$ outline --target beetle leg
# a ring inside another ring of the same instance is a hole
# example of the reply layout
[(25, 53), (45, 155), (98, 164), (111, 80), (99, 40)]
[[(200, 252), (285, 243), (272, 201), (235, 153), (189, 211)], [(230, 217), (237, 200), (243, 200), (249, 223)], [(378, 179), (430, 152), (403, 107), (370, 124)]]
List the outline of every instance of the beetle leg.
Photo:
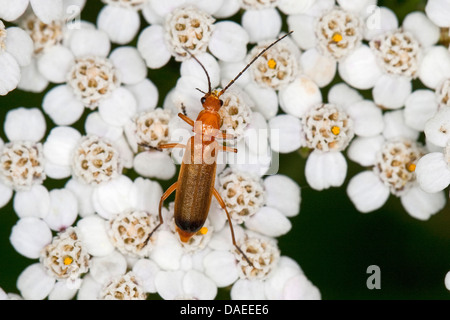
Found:
[(231, 152), (236, 153), (239, 151), (235, 148), (234, 148), (226, 146), (221, 146), (222, 150), (222, 151), (227, 152)]
[(194, 120), (191, 119), (187, 116), (182, 113), (178, 113), (178, 116), (187, 123), (193, 127), (194, 125)]
[(163, 149), (180, 148), (186, 148), (186, 145), (177, 143), (167, 143), (169, 144), (165, 144), (159, 145), (159, 148)]
[(239, 247), (236, 242), (234, 232), (232, 225), (231, 219), (230, 215), (222, 198), (218, 192), (214, 187), (213, 189), (213, 193), (215, 197), (223, 209), (224, 209), (228, 219), (231, 233), (232, 241), (233, 244), (242, 255), (249, 264), (249, 265), (253, 267), (253, 265), (252, 263), (245, 254)]
[(160, 221), (158, 225), (153, 229), (147, 238), (144, 242), (144, 246), (147, 245), (147, 244), (151, 237), (154, 232), (163, 224), (162, 210), (162, 205), (164, 201), (165, 200), (176, 190), (177, 186), (177, 182), (176, 182), (173, 184), (165, 191), (160, 200), (159, 207), (159, 217)]

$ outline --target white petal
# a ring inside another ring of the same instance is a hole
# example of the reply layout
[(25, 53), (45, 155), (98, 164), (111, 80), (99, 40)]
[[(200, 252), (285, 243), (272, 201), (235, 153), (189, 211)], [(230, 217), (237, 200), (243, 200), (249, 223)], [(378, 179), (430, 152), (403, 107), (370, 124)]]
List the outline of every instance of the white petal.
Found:
[[(219, 18), (228, 18), (232, 16), (237, 13), (240, 9), (241, 4), (240, 0), (226, 0), (228, 1), (223, 1), (223, 2), (220, 8), (215, 12), (214, 13), (214, 17)], [(210, 2), (212, 1), (207, 1)]]
[(435, 89), (442, 81), (450, 77), (450, 51), (446, 48), (442, 46), (433, 46), (427, 50), (425, 54), (419, 67), (419, 78), (423, 83), (427, 87)]
[[(153, 249), (150, 254), (150, 258), (158, 264), (158, 266), (165, 270), (177, 270), (180, 268), (180, 264), (181, 258), (184, 252), (181, 246), (180, 242), (173, 233), (166, 231), (162, 230), (158, 231), (156, 243)], [(156, 284), (156, 285), (158, 289), (158, 285)]]
[(234, 283), (238, 278), (238, 272), (236, 266), (236, 260), (234, 256), (231, 252), (227, 251), (211, 251), (204, 259), (205, 274), (211, 278), (216, 284), (219, 288), (228, 286)]
[(324, 87), (328, 85), (334, 79), (336, 72), (337, 68), (337, 64), (335, 60), (320, 54), (316, 48), (311, 48), (303, 53), (301, 56), (301, 61), (302, 69), (305, 75), (309, 77), (320, 87)]
[(356, 90), (352, 88), (345, 83), (341, 82), (331, 87), (328, 93), (328, 99), (329, 103), (335, 104), (345, 109), (349, 106), (355, 103), (362, 101), (363, 99), (362, 95)]
[(176, 8), (186, 4), (188, 3), (188, 0), (169, 0), (162, 2), (164, 1), (156, 0), (149, 0), (150, 4), (155, 12), (159, 15), (163, 17)]
[(245, 86), (245, 91), (255, 104), (254, 109), (261, 114), (267, 119), (273, 118), (277, 114), (278, 110), (278, 98), (275, 90), (268, 88), (263, 88), (259, 86), (255, 83), (250, 83)]
[(31, 61), (34, 49), (34, 45), (32, 40), (26, 31), (18, 27), (10, 27), (6, 29), (7, 35), (5, 43), (6, 51), (13, 55), (16, 60), (21, 67), (28, 65)]
[(369, 14), (372, 6), (376, 5), (377, 1), (378, 0), (337, 0), (338, 5), (345, 10), (352, 11), (355, 13), (362, 15), (363, 17)]
[(184, 291), (188, 296), (192, 296), (201, 300), (214, 300), (217, 294), (217, 287), (213, 281), (202, 273), (196, 270), (189, 270), (185, 275), (183, 279), (183, 285)]
[(40, 20), (44, 23), (49, 24), (53, 21), (62, 20), (64, 15), (63, 8), (63, 0), (30, 0), (30, 3), (33, 9), (33, 11)]
[(17, 287), (24, 299), (31, 300), (41, 300), (45, 299), (53, 288), (55, 284), (56, 280), (48, 275), (42, 264), (38, 263), (34, 263), (26, 268), (19, 276), (17, 280)]
[(37, 142), (41, 140), (44, 137), (46, 129), (46, 124), (45, 119), (40, 109), (36, 108), (26, 108), (20, 107), (15, 109), (11, 110), (7, 113), (4, 125), (4, 131), (7, 137), (10, 141), (25, 140)]
[(450, 3), (445, 0), (428, 0), (425, 9), (427, 16), (436, 24), (441, 27), (450, 27), (450, 22), (448, 18), (450, 15)]
[(408, 14), (403, 20), (402, 25), (403, 30), (407, 31), (412, 33), (415, 38), (419, 41), (422, 46), (427, 47), (437, 43), (439, 39), (440, 35), (440, 29), (431, 21), (428, 18), (424, 13), (419, 11), (415, 11)]
[(447, 272), (445, 276), (445, 281), (444, 279), (446, 289), (449, 290), (450, 290), (450, 272)]
[(90, 260), (90, 266), (89, 268), (90, 274), (97, 282), (106, 284), (113, 278), (125, 274), (127, 267), (127, 261), (123, 255), (116, 251), (113, 251), (107, 255), (94, 257)]
[(245, 58), (247, 51), (247, 45), (249, 41), (249, 36), (246, 30), (237, 23), (230, 21), (223, 21), (215, 23), (215, 27), (210, 40), (208, 46), (212, 54), (222, 61), (231, 62), (243, 60)]
[(137, 173), (145, 177), (155, 178), (165, 180), (171, 179), (174, 175), (176, 171), (176, 168), (171, 158), (167, 153), (156, 151), (150, 151), (146, 152), (142, 152), (136, 155), (134, 159), (133, 166)]
[(385, 186), (379, 178), (371, 171), (365, 171), (358, 174), (351, 178), (347, 187), (347, 194), (359, 212), (366, 213), (376, 210), (383, 206), (390, 194), (389, 188)]
[(288, 85), (286, 88), (280, 90), (279, 93), (280, 106), (283, 111), (294, 116), (301, 118), (306, 111), (311, 107), (321, 102), (322, 98), (321, 92), (318, 86), (310, 79), (306, 77), (301, 76)]
[(397, 29), (399, 24), (395, 12), (388, 8), (384, 7), (372, 6), (372, 11), (365, 21), (364, 38), (369, 41), (377, 36)]
[(17, 252), (26, 257), (31, 259), (35, 259), (39, 258), (42, 249), (53, 240), (51, 231), (45, 222), (38, 218), (32, 217), (20, 218), (12, 229), (10, 237), (11, 244)]
[(419, 132), (410, 127), (405, 124), (404, 113), (403, 109), (400, 110), (385, 112), (383, 116), (385, 125), (384, 126), (383, 134), (386, 139), (396, 138), (397, 137), (401, 137), (408, 138), (412, 140), (416, 140), (419, 136)]
[(15, 20), (21, 16), (24, 13), (28, 6), (29, 2), (29, 0), (15, 0), (13, 3), (9, 0), (0, 0), (0, 18), (7, 21), (11, 21)]
[(64, 281), (57, 281), (54, 286), (48, 297), (49, 300), (72, 300), (78, 291), (77, 287), (73, 285), (68, 285), (68, 283)]
[(29, 65), (21, 68), (21, 77), (18, 86), (19, 89), (35, 93), (39, 93), (43, 91), (48, 85), (48, 80), (42, 76), (37, 67), (37, 63), (36, 59), (32, 59)]
[(74, 63), (74, 57), (71, 51), (67, 47), (60, 45), (54, 46), (45, 51), (37, 60), (37, 66), (39, 71), (45, 78), (51, 82), (56, 83), (62, 83), (67, 81), (67, 76), (71, 68)]
[(97, 18), (97, 22), (98, 28), (106, 32), (113, 43), (121, 44), (122, 45), (130, 42), (136, 35), (140, 26), (140, 19), (137, 11), (121, 7), (120, 6), (106, 5), (101, 10)]
[(423, 131), (425, 127), (425, 123), (436, 113), (438, 109), (438, 105), (435, 94), (433, 91), (425, 89), (416, 90), (406, 99), (405, 104), (404, 114), (405, 118), (405, 123), (409, 126), (419, 131)]
[(111, 95), (105, 98), (100, 101), (98, 110), (103, 119), (109, 124), (116, 126), (123, 126), (136, 112), (137, 107), (137, 103), (132, 93), (123, 87), (119, 87), (112, 92)]
[(94, 206), (98, 214), (106, 219), (111, 219), (115, 215), (131, 208), (129, 196), (133, 183), (129, 177), (122, 175), (117, 178), (96, 187), (92, 196)]
[(249, 124), (246, 129), (244, 137), (246, 145), (250, 152), (257, 154), (267, 154), (269, 150), (268, 141), (269, 136), (268, 125), (263, 116), (258, 112), (253, 112), (251, 115), (251, 119)]
[(71, 191), (76, 196), (77, 200), (77, 205), (80, 216), (83, 217), (94, 214), (95, 212), (92, 202), (91, 198), (93, 191), (93, 187), (87, 186), (85, 184), (81, 183), (76, 179), (71, 179), (66, 183), (65, 188)]
[(264, 184), (266, 195), (266, 205), (270, 207), (278, 209), (281, 212), (288, 217), (292, 217), (298, 215), (300, 209), (301, 195), (301, 190), (299, 185), (293, 180), (287, 176), (279, 174), (269, 176), (264, 180)]
[(2, 70), (2, 73), (0, 77), (0, 96), (5, 95), (16, 88), (19, 82), (21, 75), (20, 68), (15, 58), (11, 54), (7, 52), (2, 52), (4, 53), (0, 53), (0, 70)]
[(162, 26), (158, 25), (151, 25), (143, 30), (140, 34), (138, 38), (137, 44), (137, 48), (141, 54), (149, 68), (154, 69), (160, 68), (168, 63), (171, 57), (171, 53), (167, 47), (164, 37), (164, 31)]
[(56, 164), (49, 161), (46, 161), (44, 165), (44, 170), (48, 178), (57, 179), (64, 179), (70, 177), (72, 173), (71, 167), (67, 166), (61, 165)]
[(441, 108), (433, 117), (426, 122), (424, 130), (427, 140), (436, 145), (442, 147), (446, 146), (447, 142), (450, 138), (450, 108)]
[(406, 77), (400, 76), (395, 76), (384, 74), (379, 78), (374, 87), (372, 92), (374, 101), (375, 103), (383, 108), (390, 109), (397, 109), (403, 107), (406, 99), (412, 92), (412, 85), (411, 80)]
[(78, 215), (78, 211), (77, 200), (74, 194), (70, 191), (66, 189), (54, 189), (50, 191), (50, 209), (44, 220), (49, 226), (52, 230), (59, 231), (64, 230), (72, 225), (75, 221)]
[(301, 49), (306, 50), (315, 47), (317, 43), (317, 38), (315, 34), (315, 26), (316, 18), (312, 16), (304, 14), (299, 14), (297, 15), (289, 15), (287, 18), (287, 22), (289, 30), (293, 30), (292, 38)]
[(77, 222), (77, 234), (82, 242), (88, 253), (94, 256), (106, 256), (114, 251), (114, 247), (110, 241), (106, 229), (106, 221), (95, 215), (94, 215), (83, 218)]
[(381, 133), (384, 127), (383, 117), (381, 109), (376, 106), (371, 100), (364, 100), (354, 104), (347, 108), (346, 113), (352, 118), (353, 122), (353, 126), (355, 134), (361, 136), (366, 137), (373, 136), (377, 135)]
[(322, 190), (331, 187), (338, 187), (342, 185), (347, 173), (347, 163), (343, 155), (339, 152), (330, 152), (322, 153), (314, 150), (308, 157), (305, 169), (305, 176), (308, 183), (314, 190)]
[(279, 12), (274, 8), (263, 8), (265, 9), (253, 10), (247, 10), (243, 13), (241, 22), (244, 29), (248, 32), (249, 36), (249, 42), (254, 43), (265, 40), (273, 39), (277, 37), (281, 30), (282, 21)]
[(133, 268), (133, 272), (140, 280), (140, 284), (142, 285), (145, 292), (156, 293), (155, 279), (157, 274), (159, 273), (160, 269), (156, 264), (156, 263), (148, 259), (140, 259), (134, 264)]
[(47, 159), (56, 164), (68, 166), (71, 165), (73, 151), (77, 143), (81, 137), (81, 134), (75, 129), (71, 127), (57, 126), (51, 130), (44, 144), (43, 149), (44, 154)]
[(104, 284), (98, 282), (89, 274), (87, 274), (83, 279), (83, 281), (77, 295), (77, 300), (95, 300), (99, 299), (100, 293), (104, 285)]
[(378, 135), (373, 137), (357, 137), (352, 141), (350, 145), (347, 149), (347, 154), (350, 159), (355, 162), (363, 166), (373, 166), (376, 160), (376, 155), (377, 151), (381, 149), (381, 147), (385, 141), (385, 139), (382, 135)]
[(138, 210), (143, 210), (156, 215), (158, 214), (158, 209), (160, 200), (163, 194), (163, 190), (159, 183), (155, 181), (150, 180), (139, 177), (134, 181), (130, 196), (130, 200), (132, 207)]
[(427, 154), (418, 160), (415, 171), (416, 178), (420, 185), (423, 190), (427, 192), (432, 193), (438, 192), (446, 188), (450, 183), (450, 170), (442, 152), (433, 152)]
[(259, 153), (255, 153), (250, 151), (243, 139), (236, 144), (239, 153), (226, 153), (227, 158), (227, 162), (230, 166), (239, 170), (244, 171), (251, 172), (259, 176), (273, 174), (277, 173), (279, 164), (277, 160), (272, 161), (272, 153), (269, 147), (265, 151), (260, 149)]
[[(210, 80), (212, 89), (220, 85), (220, 69), (219, 65), (217, 61), (211, 54), (207, 53), (203, 53), (196, 56), (197, 60), (199, 60), (205, 68), (208, 73)], [(196, 60), (192, 59), (187, 59), (181, 63), (180, 70), (180, 76), (194, 76), (200, 78), (203, 82), (203, 80), (207, 79), (205, 72), (201, 66)], [(201, 88), (206, 90), (209, 88)]]
[(30, 190), (24, 191), (20, 191), (16, 192), (14, 199), (14, 209), (16, 213), (20, 218), (29, 217), (33, 217), (44, 218), (48, 215), (50, 208), (50, 196), (48, 190), (44, 186), (40, 185), (34, 185)]
[(338, 68), (339, 73), (345, 82), (358, 89), (369, 89), (374, 86), (382, 74), (382, 72), (378, 66), (375, 56), (370, 48), (366, 45), (362, 45), (353, 51), (339, 63)]
[(13, 190), (9, 187), (0, 182), (0, 208), (4, 207), (11, 199), (13, 194)]
[(306, 11), (308, 9), (314, 4), (315, 0), (306, 0), (302, 1), (292, 0), (281, 0), (279, 1), (278, 2), (278, 7), (284, 14), (289, 15), (299, 14)]
[(137, 112), (146, 111), (152, 110), (156, 108), (158, 102), (159, 96), (158, 89), (154, 83), (148, 79), (144, 79), (144, 80), (132, 85), (128, 85), (124, 86), (134, 95), (137, 103)]
[(446, 203), (446, 197), (444, 192), (430, 193), (425, 192), (419, 187), (413, 187), (400, 197), (401, 198), (401, 202), (407, 212), (413, 217), (420, 220), (427, 220), (433, 215), (443, 209)]
[(304, 138), (303, 134), (301, 121), (299, 118), (289, 115), (279, 115), (269, 120), (270, 134), (270, 143), (272, 150), (281, 153), (289, 153), (299, 149), (304, 143)]
[(267, 299), (272, 300), (279, 300), (283, 297), (283, 293), (286, 285), (292, 278), (298, 275), (303, 273), (300, 267), (295, 260), (286, 256), (281, 256), (276, 269), (273, 270), (265, 281), (265, 292)]
[(118, 126), (111, 125), (105, 122), (105, 120), (100, 116), (99, 112), (91, 112), (87, 117), (85, 123), (85, 128), (86, 134), (92, 134), (96, 135), (100, 137), (104, 137), (110, 140), (115, 142), (120, 139), (123, 133), (122, 127)]
[[(233, 79), (245, 68), (247, 64), (243, 60), (238, 62), (227, 62), (219, 61), (221, 71), (222, 85), (224, 87)], [(252, 83), (256, 85), (252, 80), (251, 82), (251, 77), (249, 72), (244, 72), (236, 81), (233, 85), (239, 86), (243, 88), (248, 84)]]
[(178, 271), (162, 271), (157, 274), (155, 280), (155, 284), (158, 294), (165, 300), (173, 300), (180, 297), (183, 297), (184, 293), (183, 286), (183, 282), (184, 272), (180, 270)]
[(235, 282), (231, 290), (230, 295), (232, 300), (265, 300), (264, 289), (264, 281), (254, 280), (241, 279)]
[(291, 222), (278, 210), (272, 207), (264, 206), (254, 215), (249, 218), (245, 223), (245, 226), (249, 229), (271, 237), (279, 237), (289, 232), (292, 227)]
[(311, 281), (303, 274), (299, 274), (290, 279), (286, 284), (284, 290), (283, 295), (283, 299), (288, 300), (320, 300), (321, 296), (320, 292), (317, 287), (313, 285)]
[(144, 61), (141, 56), (138, 50), (133, 47), (128, 46), (117, 48), (111, 52), (109, 58), (116, 68), (120, 73), (120, 80), (125, 84), (136, 84), (140, 82), (146, 78), (147, 74), (147, 68)]
[(89, 29), (77, 29), (72, 32), (70, 39), (69, 46), (71, 50), (75, 57), (81, 57), (89, 55), (105, 57), (109, 54), (111, 48), (111, 44), (108, 36), (105, 32), (101, 30)]
[(74, 93), (67, 85), (63, 84), (55, 87), (48, 91), (44, 97), (42, 105), (43, 109), (49, 116), (55, 124), (62, 126), (66, 125), (70, 125), (74, 123), (79, 120), (83, 113), (85, 109), (83, 103), (75, 97)]

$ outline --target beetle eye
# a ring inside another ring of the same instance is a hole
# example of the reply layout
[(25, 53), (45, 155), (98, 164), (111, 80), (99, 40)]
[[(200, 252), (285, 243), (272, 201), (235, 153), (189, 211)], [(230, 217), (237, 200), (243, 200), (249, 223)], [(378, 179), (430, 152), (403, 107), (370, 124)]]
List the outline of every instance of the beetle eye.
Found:
[(206, 98), (204, 97), (201, 98), (201, 102), (203, 105), (206, 101)]
[(220, 106), (223, 106), (223, 101), (222, 100), (218, 100), (220, 101)]

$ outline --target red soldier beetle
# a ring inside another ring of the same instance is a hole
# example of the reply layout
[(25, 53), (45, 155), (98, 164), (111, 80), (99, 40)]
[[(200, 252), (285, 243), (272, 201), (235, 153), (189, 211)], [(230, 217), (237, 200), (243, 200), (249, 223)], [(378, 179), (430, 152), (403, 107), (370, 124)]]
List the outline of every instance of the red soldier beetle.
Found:
[(227, 215), (231, 233), (232, 243), (249, 264), (253, 265), (246, 255), (237, 245), (230, 215), (222, 198), (214, 186), (216, 170), (216, 161), (218, 150), (237, 153), (237, 149), (218, 144), (216, 138), (228, 139), (232, 137), (220, 131), (221, 118), (218, 112), (224, 102), (219, 98), (258, 58), (274, 45), (292, 33), (291, 31), (270, 44), (251, 60), (237, 76), (233, 79), (220, 91), (212, 91), (209, 75), (206, 69), (198, 59), (185, 49), (202, 67), (208, 80), (208, 92), (200, 91), (205, 94), (201, 99), (203, 109), (195, 121), (182, 113), (177, 113), (180, 118), (193, 127), (194, 134), (186, 144), (171, 143), (159, 145), (159, 149), (185, 148), (185, 152), (181, 165), (178, 180), (165, 191), (160, 200), (159, 207), (159, 223), (148, 236), (146, 243), (150, 239), (153, 233), (163, 224), (162, 209), (163, 202), (176, 190), (175, 198), (174, 215), (176, 230), (182, 242), (186, 242), (194, 235), (204, 231), (202, 228), (208, 216), (211, 201), (214, 196)]

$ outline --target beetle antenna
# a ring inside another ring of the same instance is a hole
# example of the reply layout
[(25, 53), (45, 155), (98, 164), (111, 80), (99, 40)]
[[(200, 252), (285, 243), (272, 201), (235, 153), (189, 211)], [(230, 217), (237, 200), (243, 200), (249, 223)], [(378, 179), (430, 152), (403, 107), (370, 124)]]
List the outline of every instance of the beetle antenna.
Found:
[(279, 38), (273, 42), (264, 49), (249, 62), (245, 67), (234, 79), (230, 81), (226, 87), (219, 92), (218, 96), (222, 95), (244, 72), (262, 55), (269, 49), (277, 43), (282, 40), (286, 37), (293, 33), (293, 31), (290, 31), (290, 32)]
[[(208, 85), (208, 93), (211, 93), (212, 89), (211, 88), (211, 83), (209, 75), (206, 69), (202, 63), (185, 47), (182, 48), (195, 60), (195, 61), (199, 63), (200, 67), (201, 66), (205, 73), (207, 77)], [(206, 93), (199, 89), (196, 90), (198, 90), (205, 94), (207, 94)]]

